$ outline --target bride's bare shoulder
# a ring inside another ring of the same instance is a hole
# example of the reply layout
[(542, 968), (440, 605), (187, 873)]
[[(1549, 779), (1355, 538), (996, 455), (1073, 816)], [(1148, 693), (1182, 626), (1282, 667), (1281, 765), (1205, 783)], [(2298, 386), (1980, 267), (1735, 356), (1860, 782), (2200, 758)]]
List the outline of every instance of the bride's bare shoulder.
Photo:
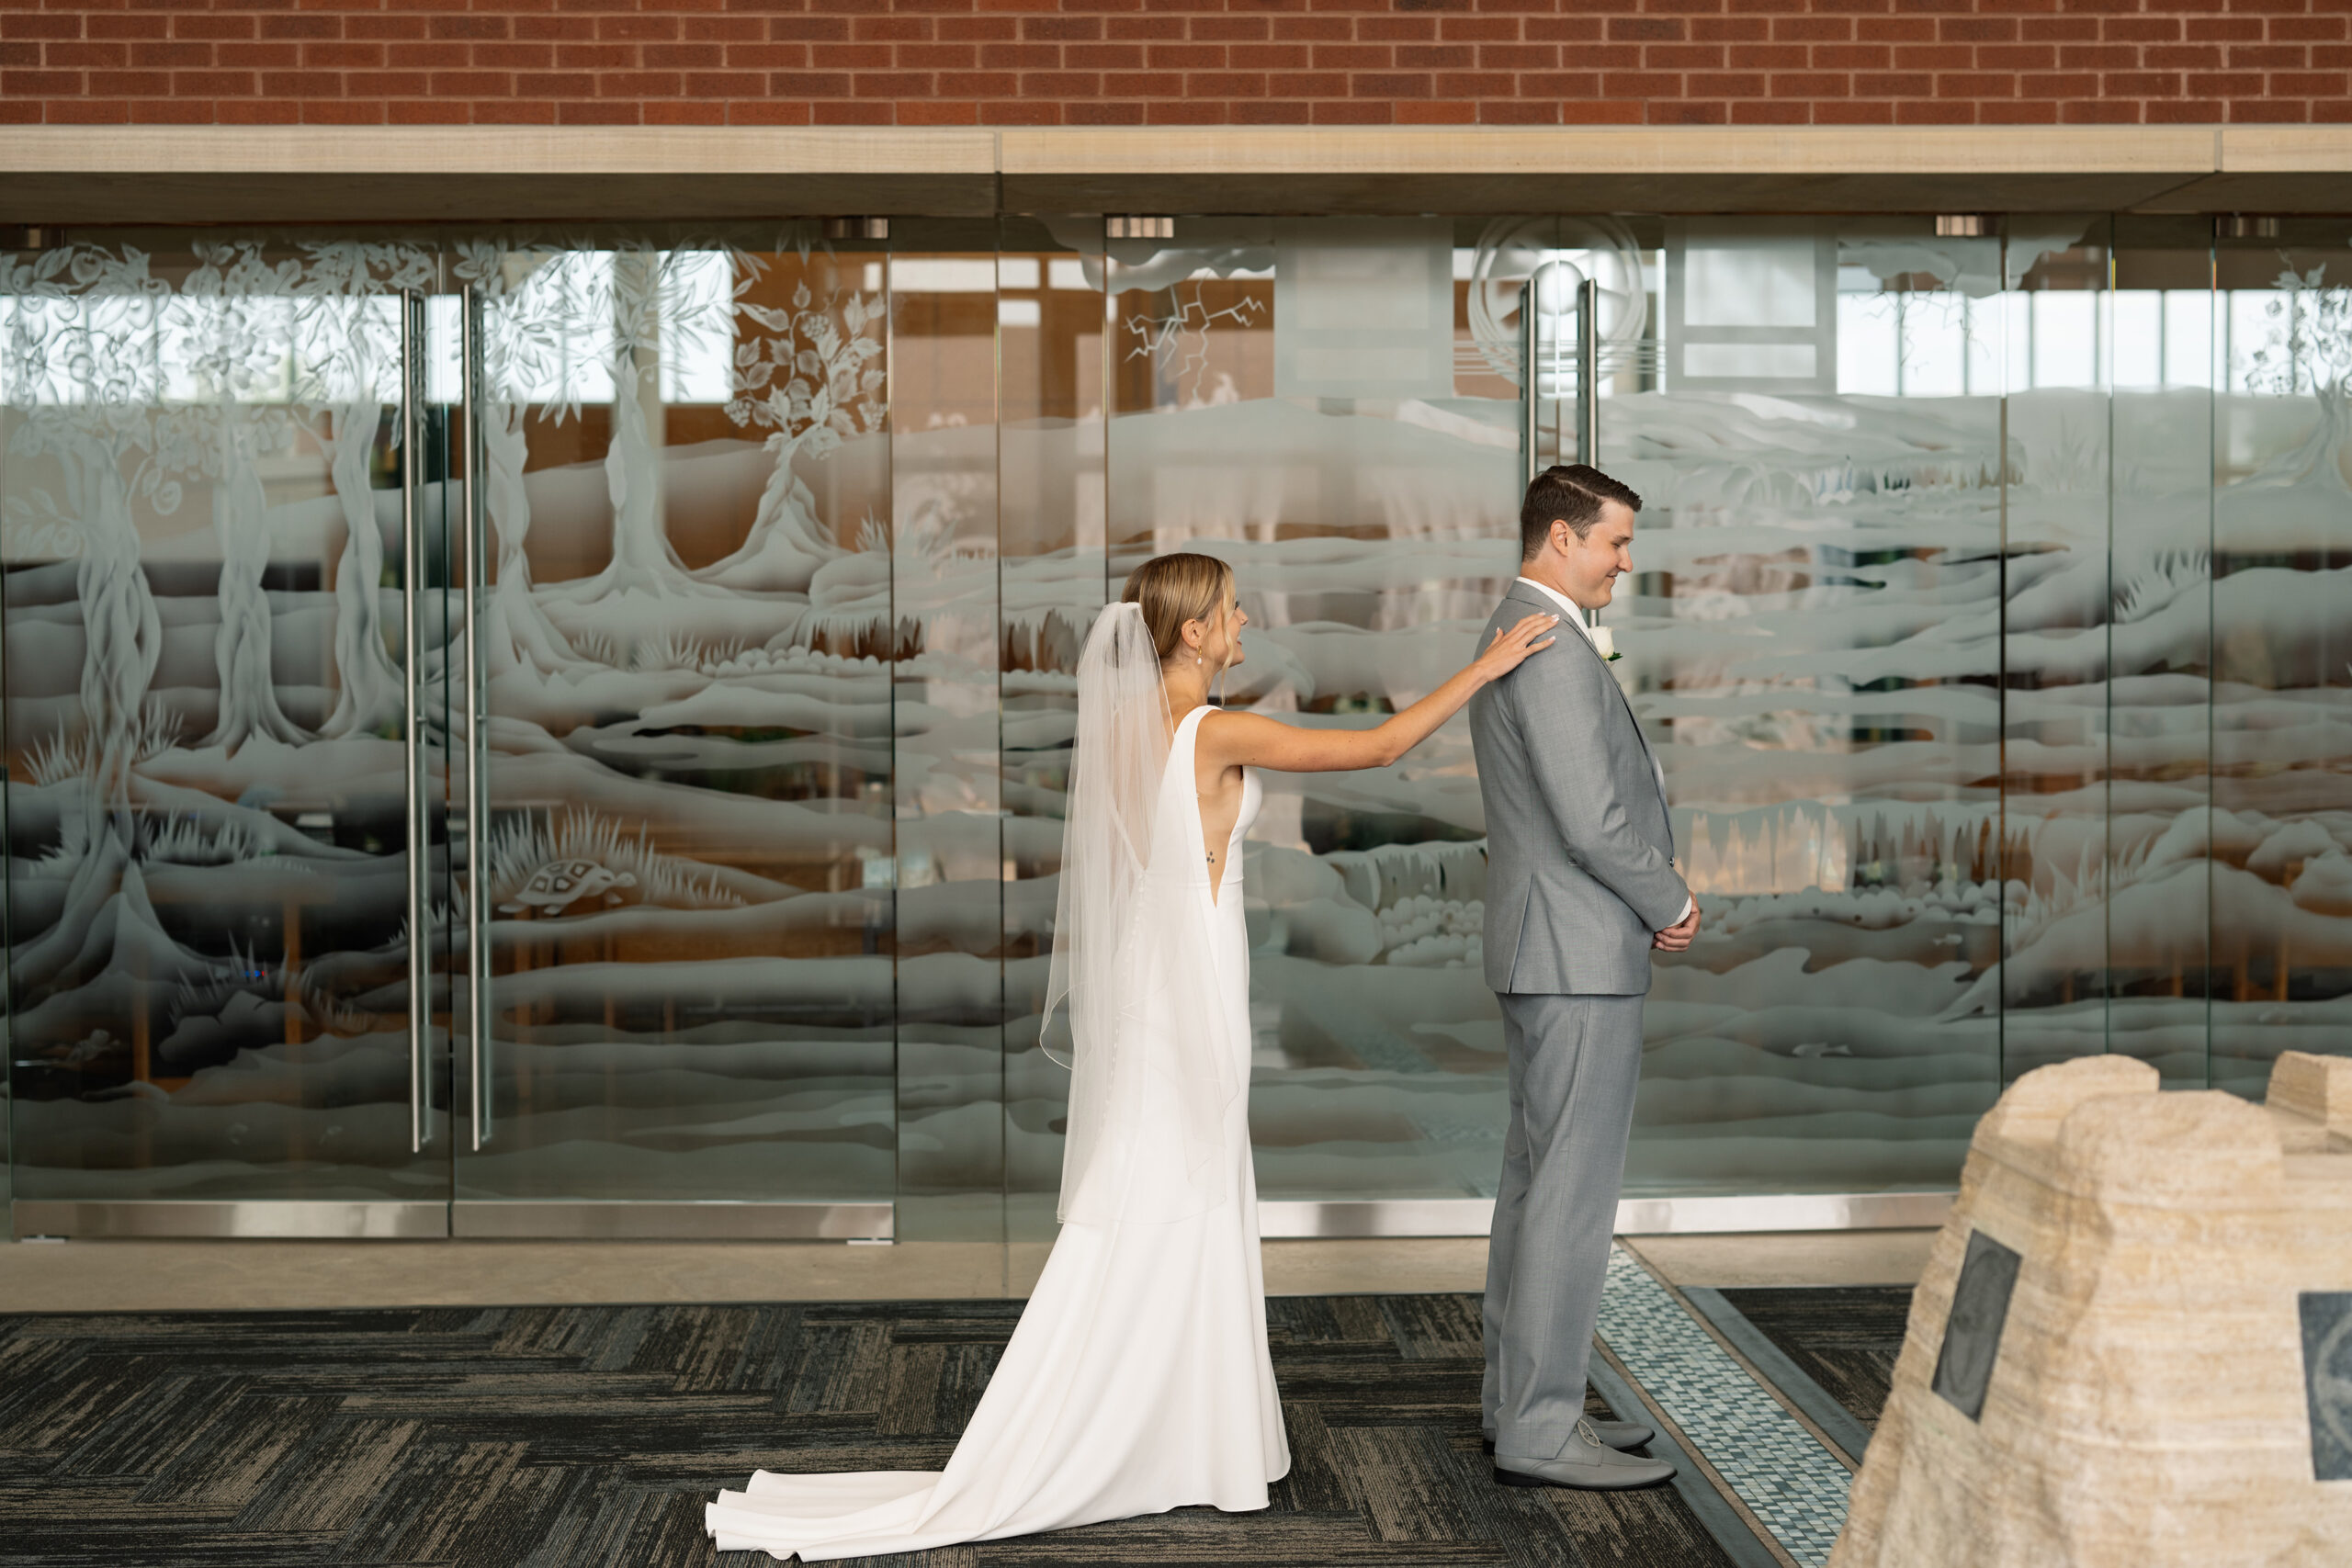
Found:
[(1305, 741), (1312, 741), (1313, 734), (1264, 716), (1214, 708), (1198, 725), (1195, 734), (1197, 753), (1204, 763), (1225, 767), (1268, 766), (1295, 769), (1296, 759), (1290, 755)]
[(1204, 716), (1199, 720), (1198, 732), (1204, 737), (1214, 733), (1228, 736), (1239, 736), (1259, 732), (1271, 728), (1280, 728), (1278, 722), (1263, 716), (1221, 708), (1208, 704)]

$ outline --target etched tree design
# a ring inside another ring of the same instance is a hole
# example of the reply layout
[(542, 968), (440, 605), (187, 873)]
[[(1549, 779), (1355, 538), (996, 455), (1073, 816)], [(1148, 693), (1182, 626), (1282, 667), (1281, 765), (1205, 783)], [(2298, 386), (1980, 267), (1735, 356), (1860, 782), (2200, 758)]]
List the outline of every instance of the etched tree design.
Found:
[(662, 500), (661, 441), (655, 420), (661, 409), (660, 360), (662, 345), (664, 276), (676, 254), (631, 248), (614, 253), (609, 276), (613, 327), (614, 426), (604, 466), (613, 513), (613, 554), (608, 566), (582, 589), (582, 597), (597, 598), (631, 591), (662, 598), (699, 591), (667, 536)]
[(883, 329), (888, 322), (884, 298), (853, 289), (835, 291), (820, 299), (804, 278), (796, 285), (789, 310), (763, 306), (741, 297), (759, 275), (752, 265), (740, 265), (734, 309), (741, 322), (731, 366), (735, 394), (726, 411), (738, 428), (766, 431), (765, 449), (775, 459), (744, 545), (697, 575), (750, 589), (804, 591), (816, 567), (840, 552), (816, 515), (814, 496), (794, 469), (798, 457), (821, 459), (839, 449), (844, 438), (881, 431), (886, 417)]
[(1125, 325), (1133, 341), (1125, 357), (1150, 361), (1159, 385), (1192, 407), (1235, 400), (1229, 386), (1204, 388), (1211, 367), (1210, 336), (1220, 321), (1231, 329), (1244, 329), (1260, 322), (1269, 310), (1263, 299), (1246, 295), (1231, 304), (1213, 309), (1206, 303), (1201, 284), (1194, 282), (1188, 298), (1181, 283), (1166, 289), (1172, 313), (1163, 316), (1143, 313), (1127, 316)]
[(2260, 485), (2292, 485), (2316, 477), (2340, 489), (2352, 489), (2352, 478), (2343, 471), (2347, 438), (2352, 438), (2352, 287), (2325, 285), (2323, 263), (2303, 275), (2287, 267), (2275, 282), (2278, 294), (2265, 309), (2272, 328), (2267, 342), (2249, 355), (2246, 380), (2250, 389), (2286, 396), (2307, 392), (2314, 397), (2321, 417), (2312, 434), (2293, 450), (2278, 457), (2248, 482)]
[(14, 457), (54, 460), (56, 489), (31, 484), (9, 500), (9, 523), (74, 542), (85, 649), (80, 679), (81, 735), (61, 739), (56, 755), (77, 762), (81, 778), (62, 825), (62, 849), (74, 861), (59, 919), (45, 933), (11, 952), (8, 973), (17, 993), (98, 968), (128, 944), (152, 976), (210, 973), (210, 962), (181, 947), (157, 921), (137, 867), (132, 772), (159, 728), (145, 705), (162, 649), (161, 620), (141, 564), (135, 506), (168, 516), (184, 499), (178, 475), (200, 467), (204, 431), (194, 418), (157, 415), (161, 331), (173, 297), (144, 253), (77, 247), (49, 252), (31, 261), (0, 257), (0, 295), (13, 301), (6, 399), (17, 419), (9, 447)]
[[(664, 309), (687, 251), (635, 246), (599, 250), (582, 244), (503, 251), (488, 246), (466, 247), (458, 274), (481, 288), (492, 300), (488, 351), (493, 360), (488, 419), (490, 503), (501, 537), (501, 581), (518, 557), (528, 525), (527, 500), (521, 489), (526, 419), (535, 404), (537, 417), (559, 425), (578, 417), (583, 390), (582, 361), (603, 359), (612, 377), (613, 429), (604, 465), (613, 519), (612, 558), (593, 577), (547, 588), (566, 598), (590, 603), (629, 592), (662, 599), (710, 592), (684, 566), (667, 536), (662, 497), (661, 364), (665, 346), (675, 348), (697, 328)], [(553, 651), (534, 631), (526, 638), (544, 654)]]
[(18, 414), (10, 449), (20, 457), (55, 459), (59, 489), (31, 487), (10, 502), (11, 523), (47, 527), (78, 546), (76, 581), (86, 646), (81, 679), (83, 751), (94, 787), (89, 797), (107, 809), (125, 807), (148, 686), (161, 652), (161, 624), (141, 561), (134, 502), (165, 514), (176, 511), (184, 494), (174, 469), (187, 466), (188, 431), (155, 418), (153, 357), (148, 352), (172, 298), (166, 283), (151, 276), (148, 255), (130, 247), (117, 256), (94, 249), (47, 252), (32, 263), (8, 259), (3, 289), (15, 301), (8, 400)]
[(220, 700), (214, 729), (202, 742), (232, 754), (252, 738), (295, 745), (307, 736), (280, 708), (271, 668), (271, 605), (263, 584), (270, 557), (271, 536), (257, 459), (293, 446), (300, 427), (290, 410), (279, 402), (261, 402), (283, 370), (282, 319), (265, 310), (263, 300), (290, 298), (300, 279), (300, 265), (290, 258), (272, 265), (257, 245), (198, 245), (198, 268), (187, 278), (172, 309), (184, 318), (191, 350), (187, 367), (196, 379), (197, 401), (173, 415), (209, 426), (209, 441), (198, 443), (205, 475), (212, 480), (212, 512), (221, 563), (218, 590), (220, 626), (214, 641)]
[(380, 597), (385, 567), (368, 464), (387, 408), (383, 389), (399, 378), (400, 316), (395, 295), (430, 283), (432, 260), (421, 250), (393, 244), (340, 241), (303, 246), (311, 260), (296, 288), (297, 401), (319, 410), (325, 416), (331, 480), (345, 523), (346, 537), (336, 572), (335, 656), (340, 685), (336, 705), (322, 729), (326, 737), (396, 733), (403, 707), (402, 680), (385, 642)]
[[(478, 633), (492, 674), (522, 665), (545, 672), (586, 665), (547, 615), (534, 595), (526, 543), (533, 518), (525, 477), (527, 451), (528, 388), (539, 385), (563, 386), (569, 327), (574, 321), (579, 252), (511, 253), (492, 243), (460, 245), (456, 276), (480, 291), (489, 303), (482, 315), (481, 431), (483, 505), (497, 545), (496, 578)], [(576, 402), (559, 401), (548, 416), (560, 420), (576, 414)]]

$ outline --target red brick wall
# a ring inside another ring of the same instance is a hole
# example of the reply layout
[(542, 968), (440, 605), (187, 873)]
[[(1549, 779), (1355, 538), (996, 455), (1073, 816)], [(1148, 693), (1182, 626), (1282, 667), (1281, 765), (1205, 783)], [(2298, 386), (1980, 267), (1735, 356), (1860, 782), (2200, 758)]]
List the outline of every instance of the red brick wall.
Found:
[(36, 123), (1069, 124), (1867, 124), (2352, 121), (2350, 0), (0, 0), (0, 122)]

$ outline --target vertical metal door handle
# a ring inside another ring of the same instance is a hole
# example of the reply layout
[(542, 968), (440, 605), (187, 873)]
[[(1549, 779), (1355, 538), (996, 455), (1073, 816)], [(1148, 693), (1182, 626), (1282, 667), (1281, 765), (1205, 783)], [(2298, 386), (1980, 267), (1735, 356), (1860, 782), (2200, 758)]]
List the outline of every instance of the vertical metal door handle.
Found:
[[(1577, 300), (1577, 373), (1579, 461), (1597, 468), (1599, 456), (1599, 383), (1600, 378), (1598, 328), (1599, 285), (1597, 279), (1586, 278), (1579, 286)], [(1599, 626), (1599, 611), (1588, 608), (1583, 615), (1588, 626)]]
[(465, 291), (462, 327), (466, 422), (463, 595), (463, 662), (466, 765), (468, 1017), (471, 1146), (479, 1150), (491, 1137), (492, 1093), (485, 1076), (491, 1066), (488, 1036), (491, 1015), (486, 943), (485, 867), (489, 851), (489, 819), (486, 782), (485, 702), (478, 631), (477, 603), (486, 573), (487, 495), (485, 424), (487, 384), (482, 295), (470, 285)]
[(1540, 380), (1538, 369), (1539, 336), (1536, 321), (1537, 292), (1532, 279), (1521, 287), (1519, 300), (1521, 321), (1521, 362), (1522, 387), (1522, 410), (1521, 431), (1525, 471), (1522, 477), (1522, 489), (1544, 469), (1538, 453), (1540, 427)]
[(430, 1019), (428, 898), (429, 815), (424, 775), (424, 743), (420, 726), (419, 684), (423, 661), (419, 587), (425, 558), (420, 525), (424, 331), (424, 299), (414, 292), (400, 295), (400, 418), (402, 548), (404, 756), (407, 853), (409, 1095), (412, 1154), (421, 1153), (424, 1145), (425, 1046)]
[(1598, 281), (1588, 277), (1580, 283), (1577, 299), (1577, 402), (1579, 461), (1597, 468), (1599, 454)]

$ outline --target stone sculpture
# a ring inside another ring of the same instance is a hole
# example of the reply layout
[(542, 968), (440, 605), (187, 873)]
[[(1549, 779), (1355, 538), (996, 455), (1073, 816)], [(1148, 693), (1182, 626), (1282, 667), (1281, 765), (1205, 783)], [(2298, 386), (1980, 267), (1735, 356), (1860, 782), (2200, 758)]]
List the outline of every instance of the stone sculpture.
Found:
[(2216, 1091), (2158, 1093), (2156, 1070), (2128, 1056), (2092, 1056), (2035, 1070), (2014, 1084), (1976, 1129), (1955, 1206), (1916, 1295), (1891, 1396), (1859, 1478), (1831, 1568), (2148, 1568), (2180, 1563), (2313, 1568), (2352, 1561), (2352, 1061), (2287, 1052), (2275, 1064), (2267, 1107)]

